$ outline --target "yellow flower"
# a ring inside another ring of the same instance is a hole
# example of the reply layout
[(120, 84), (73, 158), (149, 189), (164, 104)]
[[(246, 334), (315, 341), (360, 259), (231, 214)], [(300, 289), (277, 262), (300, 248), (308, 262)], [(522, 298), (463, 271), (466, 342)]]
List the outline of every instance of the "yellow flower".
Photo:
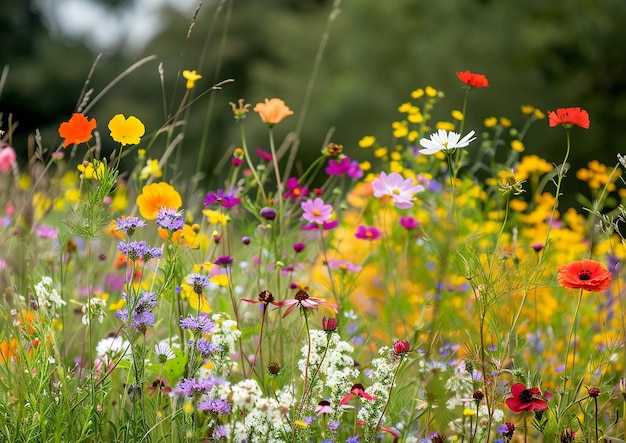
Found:
[(525, 147), (522, 141), (518, 140), (515, 140), (511, 141), (511, 148), (516, 151), (519, 152), (523, 152), (525, 149)]
[(91, 163), (86, 161), (81, 164), (77, 165), (77, 168), (82, 174), (85, 179), (92, 179), (101, 180), (104, 176), (105, 170), (105, 166), (103, 162), (94, 159)]
[(412, 123), (418, 124), (423, 122), (424, 121), (424, 117), (423, 116), (419, 110), (416, 112), (412, 113), (407, 116), (407, 120)]
[(426, 95), (430, 97), (434, 97), (437, 96), (437, 92), (438, 93), (436, 89), (430, 86), (426, 86), (425, 91)]
[(521, 112), (525, 115), (530, 115), (534, 113), (535, 109), (535, 107), (531, 105), (522, 105), (521, 108)]
[(544, 119), (545, 117), (545, 113), (544, 113), (540, 110), (539, 109), (535, 109), (534, 114), (535, 118), (539, 120)]
[(145, 180), (149, 177), (152, 176), (156, 178), (160, 178), (163, 174), (161, 169), (159, 166), (159, 161), (156, 159), (149, 159), (146, 164), (142, 169), (140, 173), (140, 179)]
[(436, 123), (435, 127), (437, 130), (442, 129), (448, 131), (452, 131), (456, 128), (455, 127), (454, 123), (445, 121), (440, 121)]
[(476, 415), (476, 411), (472, 409), (468, 408), (465, 408), (463, 411), (463, 415), (466, 416), (472, 416)]
[(411, 96), (413, 99), (417, 99), (423, 96), (424, 94), (424, 90), (421, 88), (419, 88), (411, 92)]
[(488, 128), (491, 128), (496, 126), (498, 121), (496, 117), (492, 116), (490, 117), (485, 118), (484, 122), (484, 126)]
[(360, 141), (359, 139), (358, 146), (361, 148), (368, 148), (372, 146), (376, 141), (376, 140), (375, 136), (364, 136)]
[(224, 226), (229, 222), (230, 218), (229, 216), (217, 211), (209, 209), (206, 209), (201, 212), (207, 217), (210, 224), (215, 225), (220, 224)]
[(509, 128), (511, 125), (512, 124), (510, 119), (504, 117), (500, 117), (499, 121), (500, 121), (501, 126), (504, 128)]
[(464, 117), (462, 112), (458, 110), (452, 110), (451, 113), (452, 118), (459, 121), (462, 121)]
[(374, 156), (377, 158), (381, 158), (387, 155), (388, 151), (388, 148), (386, 147), (382, 147), (375, 149), (374, 154)]
[(396, 138), (402, 138), (407, 136), (409, 131), (408, 132), (408, 127), (406, 122), (405, 122), (396, 121), (392, 123), (393, 132), (393, 136)]
[(230, 105), (232, 109), (236, 119), (240, 120), (244, 118), (245, 118), (245, 114), (248, 112), (248, 108), (251, 106), (249, 103), (245, 103), (244, 99), (240, 98), (238, 101), (238, 104), (232, 103), (234, 102), (229, 102), (229, 106)]
[(186, 89), (193, 89), (196, 81), (202, 78), (202, 75), (198, 74), (195, 70), (183, 70), (182, 74), (185, 79), (187, 80), (186, 85)]
[(266, 98), (264, 103), (258, 103), (253, 110), (259, 114), (263, 122), (270, 127), (281, 122), (286, 117), (294, 114), (292, 110), (287, 106), (283, 100), (276, 98), (272, 98), (270, 99)]
[(172, 209), (178, 210), (182, 205), (182, 199), (179, 193), (170, 185), (164, 182), (160, 182), (144, 186), (141, 194), (137, 196), (136, 203), (138, 205), (140, 214), (147, 220), (151, 220), (156, 219), (158, 212), (161, 208)]
[(112, 139), (117, 142), (121, 143), (122, 146), (139, 144), (141, 138), (145, 133), (145, 127), (141, 121), (136, 117), (130, 115), (127, 120), (123, 114), (116, 114), (109, 122), (108, 126)]
[(359, 167), (362, 171), (366, 171), (370, 170), (372, 166), (370, 161), (364, 161), (360, 163), (359, 162)]

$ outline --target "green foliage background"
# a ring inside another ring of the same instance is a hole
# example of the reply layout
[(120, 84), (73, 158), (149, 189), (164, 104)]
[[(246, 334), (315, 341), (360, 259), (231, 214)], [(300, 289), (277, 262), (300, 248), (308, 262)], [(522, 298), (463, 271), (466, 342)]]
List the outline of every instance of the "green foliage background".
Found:
[[(198, 100), (188, 114), (188, 129), (183, 147), (190, 168), (201, 143), (207, 143), (208, 153), (201, 168), (209, 174), (228, 148), (239, 142), (228, 103), (242, 97), (253, 104), (267, 97), (282, 97), (297, 114), (278, 127), (278, 136), (294, 130), (303, 111), (301, 107), (320, 41), (336, 2), (341, 12), (331, 24), (329, 38), (302, 130), (301, 157), (315, 157), (331, 129), (333, 141), (344, 145), (348, 154), (356, 154), (356, 142), (364, 135), (376, 135), (382, 143), (392, 143), (390, 122), (399, 116), (396, 106), (409, 99), (409, 91), (429, 84), (445, 92), (451, 107), (462, 107), (462, 91), (454, 71), (465, 70), (486, 74), (491, 86), (470, 99), (467, 127), (480, 130), (484, 116), (495, 115), (521, 119), (518, 106), (529, 103), (545, 110), (567, 106), (581, 106), (588, 110), (592, 121), (590, 131), (577, 131), (571, 161), (578, 168), (592, 158), (614, 165), (616, 152), (623, 152), (626, 136), (621, 130), (626, 120), (626, 3), (622, 0), (515, 1), (465, 0), (435, 2), (424, 0), (342, 0), (222, 0), (203, 3), (188, 39), (191, 18), (173, 10), (164, 10), (165, 29), (139, 52), (119, 47), (106, 50), (98, 64), (91, 85), (97, 92), (118, 74), (144, 55), (157, 54), (157, 60), (145, 65), (121, 82), (89, 113), (102, 124), (119, 112), (139, 116), (150, 130), (158, 128), (182, 97), (185, 85), (178, 74), (184, 69), (196, 69), (204, 75), (196, 93), (225, 78), (236, 81)], [(25, 2), (10, 2), (0, 9), (0, 63), (10, 68), (0, 99), (1, 120), (6, 129), (9, 113), (20, 124), (13, 145), (24, 159), (26, 151), (26, 137), (39, 127), (49, 148), (59, 141), (55, 128), (74, 111), (78, 96), (97, 53), (82, 42), (51, 35), (33, 5)], [(558, 162), (564, 150), (562, 132), (532, 131), (526, 142), (528, 152), (540, 154), (550, 161)], [(266, 132), (254, 115), (255, 124), (248, 124), (253, 147), (265, 146)], [(121, 14), (134, 0), (98, 0)], [(162, 95), (157, 66), (164, 66), (165, 83)], [(450, 120), (449, 114), (437, 118)]]

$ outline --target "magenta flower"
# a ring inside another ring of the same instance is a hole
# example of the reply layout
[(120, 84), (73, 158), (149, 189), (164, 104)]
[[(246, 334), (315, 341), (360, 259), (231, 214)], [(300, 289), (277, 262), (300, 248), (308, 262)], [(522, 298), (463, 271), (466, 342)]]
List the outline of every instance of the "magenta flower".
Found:
[(339, 405), (340, 407), (345, 405), (354, 397), (360, 397), (370, 401), (374, 400), (378, 397), (376, 395), (368, 394), (362, 384), (356, 382), (353, 386), (350, 392), (340, 401)]
[(377, 228), (368, 226), (359, 225), (355, 234), (356, 238), (367, 240), (375, 240), (381, 237), (381, 232)]
[(329, 230), (333, 229), (339, 225), (337, 224), (339, 224), (337, 220), (332, 220), (334, 221), (325, 222), (321, 224), (317, 224), (313, 223), (311, 224), (307, 224), (301, 227), (301, 230), (305, 231), (316, 230), (320, 229), (321, 230)]
[(317, 198), (313, 199), (309, 199), (301, 203), (301, 206), (304, 212), (302, 216), (304, 219), (311, 223), (322, 224), (327, 221), (331, 218), (332, 214), (333, 207), (331, 205), (325, 204), (321, 198)]
[(408, 230), (412, 230), (416, 229), (419, 225), (419, 221), (414, 218), (414, 217), (410, 216), (408, 217), (400, 217), (399, 222), (401, 226)]
[(268, 161), (272, 161), (272, 154), (268, 152), (258, 148), (256, 150), (256, 154), (262, 159)]
[(396, 207), (403, 209), (409, 208), (413, 206), (412, 202), (415, 198), (412, 194), (423, 191), (424, 187), (418, 184), (414, 184), (413, 178), (404, 179), (399, 173), (393, 172), (388, 175), (384, 172), (381, 172), (380, 176), (372, 181), (373, 194), (375, 198), (380, 198), (384, 196), (388, 196), (392, 198)]
[(292, 177), (287, 180), (285, 185), (286, 191), (284, 194), (284, 199), (291, 199), (295, 201), (308, 196), (309, 192), (307, 187), (299, 185), (299, 181), (297, 177)]
[(304, 290), (300, 290), (295, 294), (294, 299), (289, 299), (274, 303), (275, 306), (289, 306), (282, 317), (285, 317), (297, 307), (308, 309), (313, 309), (317, 310), (319, 305), (327, 306), (337, 312), (337, 305), (330, 303), (323, 299), (315, 297), (310, 297), (308, 293)]
[(349, 157), (344, 157), (338, 161), (334, 160), (330, 160), (328, 165), (325, 170), (328, 175), (332, 175), (341, 176), (345, 175), (350, 178), (357, 179), (363, 177), (363, 172), (356, 161), (351, 161)]
[(204, 202), (204, 206), (210, 206), (216, 204), (218, 204), (225, 208), (229, 208), (237, 205), (241, 203), (241, 199), (235, 196), (234, 192), (226, 193), (222, 189), (218, 189), (216, 193), (209, 192), (205, 197)]

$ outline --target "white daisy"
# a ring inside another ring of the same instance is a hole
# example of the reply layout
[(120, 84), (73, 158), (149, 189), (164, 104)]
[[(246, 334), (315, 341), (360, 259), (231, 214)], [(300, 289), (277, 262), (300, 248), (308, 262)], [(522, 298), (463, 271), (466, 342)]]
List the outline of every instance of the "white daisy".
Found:
[(422, 154), (428, 154), (426, 155), (434, 154), (440, 151), (450, 151), (459, 148), (463, 148), (469, 145), (469, 143), (477, 138), (473, 137), (475, 133), (472, 129), (466, 136), (460, 139), (460, 134), (456, 133), (456, 132), (439, 129), (437, 133), (431, 134), (430, 139), (422, 138), (419, 144), (425, 148), (418, 151)]

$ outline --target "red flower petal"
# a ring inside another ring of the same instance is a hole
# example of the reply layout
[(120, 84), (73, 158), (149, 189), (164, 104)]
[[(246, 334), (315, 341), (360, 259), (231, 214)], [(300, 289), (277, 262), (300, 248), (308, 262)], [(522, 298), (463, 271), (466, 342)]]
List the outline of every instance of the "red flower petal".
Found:
[(562, 286), (575, 289), (582, 289), (593, 292), (600, 292), (610, 287), (612, 278), (611, 273), (598, 262), (591, 260), (583, 260), (570, 263), (564, 266), (558, 268), (558, 274), (557, 279), (559, 284)]

